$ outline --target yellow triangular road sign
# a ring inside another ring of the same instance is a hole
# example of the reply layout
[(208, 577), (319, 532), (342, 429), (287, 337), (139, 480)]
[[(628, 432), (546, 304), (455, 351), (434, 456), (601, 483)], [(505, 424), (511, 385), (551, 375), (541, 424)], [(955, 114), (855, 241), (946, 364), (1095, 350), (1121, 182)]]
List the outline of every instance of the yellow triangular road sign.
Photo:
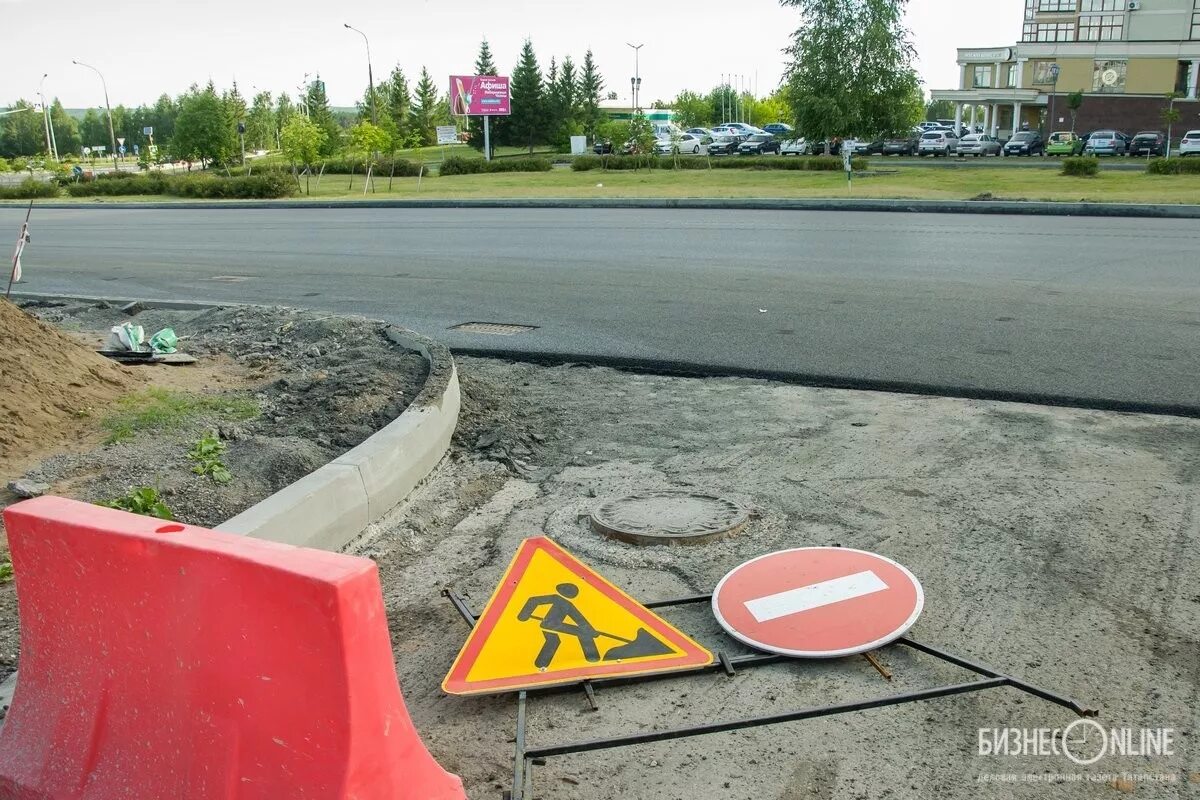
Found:
[(524, 539), (442, 684), (445, 692), (462, 695), (505, 692), (529, 688), (574, 683), (593, 678), (652, 674), (712, 664), (713, 654), (603, 578), (546, 537)]

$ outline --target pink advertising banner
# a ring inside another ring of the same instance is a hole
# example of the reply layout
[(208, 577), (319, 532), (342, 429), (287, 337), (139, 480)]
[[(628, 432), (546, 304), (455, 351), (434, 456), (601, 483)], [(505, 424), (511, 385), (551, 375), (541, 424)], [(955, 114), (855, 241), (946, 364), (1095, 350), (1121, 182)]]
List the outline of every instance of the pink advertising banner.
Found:
[(511, 115), (509, 83), (509, 76), (450, 76), (450, 105), (452, 113), (456, 115), (485, 116)]

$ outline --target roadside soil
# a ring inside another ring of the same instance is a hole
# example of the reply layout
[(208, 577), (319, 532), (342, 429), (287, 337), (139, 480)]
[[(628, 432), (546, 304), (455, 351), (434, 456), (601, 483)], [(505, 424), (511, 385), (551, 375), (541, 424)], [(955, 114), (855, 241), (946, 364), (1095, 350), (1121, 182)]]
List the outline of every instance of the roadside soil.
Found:
[[(145, 310), (132, 318), (101, 303), (26, 303), (26, 310), (55, 327), (39, 326), (38, 349), (18, 365), (33, 377), (24, 393), (36, 407), (52, 404), (66, 408), (55, 425), (24, 426), (25, 434), (0, 458), (0, 509), (20, 499), (4, 487), (19, 477), (50, 485), (49, 493), (96, 503), (123, 496), (138, 486), (154, 486), (178, 520), (211, 528), (347, 451), (400, 414), (425, 383), (426, 363), (421, 355), (396, 346), (385, 335), (383, 322), (283, 308), (244, 307), (194, 311)], [(120, 366), (94, 353), (112, 326), (131, 321), (144, 327), (146, 336), (171, 326), (180, 338), (179, 349), (199, 359), (192, 366)], [(105, 443), (111, 433), (103, 426), (119, 406), (118, 398), (140, 398), (132, 405), (144, 408), (152, 403), (146, 392), (160, 390), (207, 401), (201, 409), (168, 419), (164, 427), (139, 430), (123, 442)], [(17, 617), (14, 585), (0, 583), (0, 681), (16, 668), (18, 650)], [(202, 436), (215, 432), (227, 448), (220, 457), (233, 476), (225, 485), (195, 473), (187, 452)], [(66, 402), (56, 394), (58, 372), (67, 370), (79, 396)], [(0, 525), (0, 563), (9, 558)], [(21, 414), (26, 404), (5, 391), (3, 402), (15, 401)]]
[[(1105, 727), (1173, 728), (1173, 756), (1113, 756), (1083, 767), (1060, 756), (979, 756), (979, 728), (1063, 728), (1076, 718), (1070, 711), (1007, 688), (782, 725), (550, 759), (534, 769), (534, 797), (544, 800), (886, 798), (1183, 798), (1200, 789), (1200, 660), (1200, 420), (853, 391), (812, 389), (744, 379), (687, 379), (575, 366), (551, 367), (460, 357), (464, 408), (451, 455), (426, 483), (349, 549), (378, 561), (405, 700), (424, 741), (442, 765), (462, 776), (472, 799), (496, 798), (511, 785), (515, 696), (449, 697), (439, 687), (468, 629), (439, 591), (453, 585), (480, 611), (523, 537), (546, 534), (617, 585), (646, 601), (708, 592), (728, 570), (757, 555), (790, 547), (834, 544), (879, 552), (909, 567), (925, 586), (925, 609), (910, 635), (1100, 708)], [(962, 682), (975, 676), (899, 645), (877, 651), (895, 678), (886, 682), (863, 657), (791, 662), (738, 672), (598, 688), (599, 711), (592, 712), (581, 692), (531, 695), (528, 744), (536, 746), (740, 718)], [(670, 488), (715, 493), (756, 508), (760, 515), (739, 535), (703, 545), (639, 547), (598, 537), (586, 527), (585, 514), (609, 498)], [(663, 610), (663, 616), (715, 651), (746, 652), (719, 628), (706, 604)]]

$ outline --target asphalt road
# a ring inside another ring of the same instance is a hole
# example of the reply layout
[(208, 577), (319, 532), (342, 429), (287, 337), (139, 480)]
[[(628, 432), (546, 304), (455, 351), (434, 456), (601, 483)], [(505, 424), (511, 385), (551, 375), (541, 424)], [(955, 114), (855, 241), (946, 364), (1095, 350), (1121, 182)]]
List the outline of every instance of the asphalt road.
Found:
[[(359, 209), (289, 210), (148, 210), (82, 208), (34, 211), (32, 244), (26, 253), (24, 291), (164, 299), (292, 304), (387, 318), (466, 350), (568, 354), (654, 364), (690, 363), (721, 371), (786, 376), (822, 384), (921, 388), (959, 395), (1056, 398), (1073, 404), (1200, 412), (1200, 225), (1184, 220), (748, 211)], [(536, 326), (536, 330), (503, 337), (450, 329), (470, 320)], [(0, 231), (16, 231), (23, 209), (2, 207)]]

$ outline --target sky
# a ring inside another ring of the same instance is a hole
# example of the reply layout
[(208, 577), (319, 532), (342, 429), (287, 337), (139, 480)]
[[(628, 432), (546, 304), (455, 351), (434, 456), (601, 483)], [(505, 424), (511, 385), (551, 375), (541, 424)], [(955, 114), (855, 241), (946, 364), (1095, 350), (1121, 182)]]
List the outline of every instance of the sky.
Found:
[[(670, 99), (684, 88), (706, 93), (726, 75), (738, 75), (761, 96), (777, 86), (784, 67), (781, 52), (798, 23), (798, 12), (768, 0), (680, 0), (628, 3), (563, 0), (350, 0), (341, 3), (268, 0), (121, 0), (114, 15), (98, 10), (106, 6), (77, 0), (0, 0), (0, 107), (20, 97), (34, 101), (44, 72), (46, 98), (57, 96), (68, 109), (103, 105), (101, 81), (92, 71), (72, 64), (74, 58), (102, 70), (113, 106), (151, 103), (163, 92), (176, 96), (191, 84), (212, 81), (223, 90), (236, 79), (244, 96), (262, 90), (295, 92), (307, 75), (321, 74), (334, 106), (351, 106), (365, 91), (367, 58), (362, 37), (342, 26), (347, 22), (369, 35), (375, 76), (379, 81), (398, 63), (413, 82), (425, 65), (445, 93), (449, 74), (470, 74), (481, 40), (487, 37), (501, 73), (511, 72), (525, 37), (530, 38), (544, 70), (552, 57), (571, 55), (578, 65), (590, 47), (610, 90), (627, 100), (635, 53), (626, 43), (644, 44), (639, 56), (643, 104)], [(926, 88), (957, 88), (956, 47), (1011, 46), (1019, 36), (1023, 2), (1012, 0), (968, 4), (960, 0), (910, 0), (907, 20), (919, 58), (917, 66)]]

